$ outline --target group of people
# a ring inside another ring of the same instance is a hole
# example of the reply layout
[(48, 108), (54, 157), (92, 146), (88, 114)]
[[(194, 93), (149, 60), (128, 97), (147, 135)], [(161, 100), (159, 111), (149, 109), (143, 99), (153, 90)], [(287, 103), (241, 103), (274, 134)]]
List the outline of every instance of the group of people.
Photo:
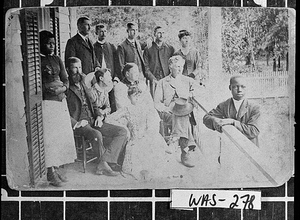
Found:
[[(47, 31), (40, 31), (40, 45), (43, 91), (44, 140), (48, 182), (55, 187), (68, 180), (61, 170), (61, 165), (71, 163), (76, 159), (76, 150), (74, 140), (74, 135), (81, 135), (90, 142), (94, 153), (97, 157), (97, 167), (94, 173), (100, 175), (117, 176), (121, 171), (130, 175), (139, 180), (149, 180), (157, 178), (168, 178), (182, 171), (173, 167), (178, 166), (193, 168), (195, 164), (191, 156), (197, 147), (193, 133), (193, 128), (197, 124), (193, 112), (195, 105), (193, 98), (194, 92), (201, 84), (201, 62), (199, 52), (191, 47), (191, 33), (186, 30), (180, 30), (178, 36), (182, 46), (178, 51), (164, 41), (164, 29), (158, 25), (154, 30), (154, 40), (142, 50), (141, 44), (136, 39), (137, 27), (135, 23), (127, 23), (127, 37), (117, 48), (106, 40), (107, 30), (105, 25), (101, 24), (96, 26), (97, 42), (92, 43), (88, 36), (91, 29), (91, 20), (86, 17), (80, 17), (77, 21), (78, 33), (68, 40), (65, 51), (65, 63), (54, 53), (55, 41), (54, 35)], [(230, 79), (230, 87), (233, 97), (224, 102), (204, 116), (203, 122), (208, 128), (222, 132), (222, 125), (233, 125), (250, 139), (256, 142), (259, 131), (257, 123), (260, 115), (259, 107), (250, 103), (245, 97), (245, 83), (242, 76), (235, 76)], [(181, 151), (181, 164), (177, 162), (168, 150), (168, 146), (164, 138), (161, 134), (161, 123), (170, 128), (172, 139), (177, 141)]]

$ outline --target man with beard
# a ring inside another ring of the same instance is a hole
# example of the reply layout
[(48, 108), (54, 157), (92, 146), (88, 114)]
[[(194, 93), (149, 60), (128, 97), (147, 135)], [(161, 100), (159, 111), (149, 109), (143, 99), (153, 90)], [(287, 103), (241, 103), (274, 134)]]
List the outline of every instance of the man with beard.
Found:
[(170, 45), (165, 42), (164, 41), (164, 30), (161, 26), (157, 26), (154, 30), (154, 40), (152, 43), (151, 47), (145, 49), (144, 52), (143, 56), (145, 61), (145, 72), (151, 82), (150, 87), (152, 92), (155, 88), (155, 84), (158, 82), (157, 81), (169, 75), (169, 69), (168, 62), (169, 58), (173, 55), (174, 51), (174, 47)]
[[(91, 142), (93, 150), (99, 158), (99, 162), (96, 170), (96, 174), (102, 175), (115, 176), (119, 174), (112, 170), (111, 166), (117, 166), (119, 157), (125, 146), (127, 141), (127, 132), (124, 128), (103, 122), (105, 115), (101, 108), (93, 97), (91, 90), (85, 85), (85, 75), (82, 74), (81, 67), (81, 61), (75, 57), (70, 57), (67, 61), (67, 69), (69, 74), (70, 86), (69, 90), (67, 92), (67, 100), (72, 126), (74, 130), (74, 134), (83, 136)], [(104, 147), (103, 141), (103, 137), (104, 137), (111, 141)], [(98, 70), (94, 73), (100, 78), (103, 72), (102, 70)]]
[[(108, 68), (110, 71), (112, 79), (116, 76), (115, 70), (116, 71), (115, 65), (117, 62), (117, 53), (116, 48), (113, 44), (106, 41), (107, 31), (107, 27), (103, 24), (98, 24), (96, 27), (96, 34), (98, 35), (98, 39), (94, 44), (95, 53), (98, 61), (102, 69), (103, 68)], [(109, 93), (109, 99), (111, 107), (111, 111), (113, 112), (116, 110), (115, 103), (115, 99), (113, 90), (112, 89)]]
[(65, 52), (65, 62), (67, 61), (69, 57), (76, 57), (80, 59), (82, 63), (82, 70), (84, 74), (87, 74), (94, 71), (98, 68), (100, 68), (100, 65), (97, 60), (96, 57), (93, 45), (91, 41), (88, 37), (91, 27), (91, 22), (89, 18), (87, 17), (80, 17), (77, 21), (77, 23), (78, 33), (67, 41)]

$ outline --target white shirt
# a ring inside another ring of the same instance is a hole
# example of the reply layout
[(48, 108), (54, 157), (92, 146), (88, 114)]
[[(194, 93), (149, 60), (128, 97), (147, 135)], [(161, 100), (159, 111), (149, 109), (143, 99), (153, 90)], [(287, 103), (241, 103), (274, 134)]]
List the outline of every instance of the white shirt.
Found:
[(78, 34), (82, 37), (85, 42), (87, 42), (88, 38), (87, 36), (84, 36), (78, 32)]
[[(107, 68), (107, 67), (104, 57), (104, 53), (102, 53), (102, 59), (101, 64), (101, 68)], [(99, 44), (100, 43), (102, 46), (105, 42), (106, 41), (101, 41), (97, 40)]]
[(235, 100), (233, 97), (232, 99), (234, 103), (234, 107), (235, 106), (237, 112), (236, 116), (237, 116), (241, 105), (244, 100), (245, 99), (239, 100)]

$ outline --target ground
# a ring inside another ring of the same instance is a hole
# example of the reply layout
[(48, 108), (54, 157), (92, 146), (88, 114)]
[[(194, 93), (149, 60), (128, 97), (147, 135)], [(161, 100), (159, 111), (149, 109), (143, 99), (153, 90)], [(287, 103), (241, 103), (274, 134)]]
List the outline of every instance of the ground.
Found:
[[(261, 172), (223, 135), (215, 131), (208, 130), (201, 122), (201, 112), (198, 118), (201, 140), (201, 145), (195, 152), (194, 156), (196, 163), (195, 168), (188, 168), (183, 166), (180, 161), (180, 151), (176, 145), (169, 146), (173, 157), (182, 168), (182, 175), (174, 176), (171, 178), (159, 179), (148, 181), (138, 181), (128, 175), (123, 173), (116, 177), (111, 177), (95, 174), (96, 163), (89, 163), (85, 173), (83, 173), (83, 168), (81, 163), (77, 162), (65, 165), (63, 170), (69, 180), (61, 189), (112, 189), (169, 188), (177, 187), (190, 188), (197, 188), (201, 187), (205, 188), (228, 187), (227, 188), (272, 186)], [(293, 147), (290, 142), (291, 135), (289, 116), (289, 98), (268, 98), (266, 99), (258, 99), (252, 100), (261, 106), (262, 117), (261, 118), (260, 148), (258, 152), (263, 158), (267, 169), (271, 168), (271, 174), (279, 185), (288, 180), (292, 173), (292, 163)], [(58, 189), (55, 187), (49, 186), (46, 180), (42, 180), (36, 189)], [(220, 163), (218, 161), (219, 156), (221, 156)], [(161, 169), (158, 164), (156, 169)]]

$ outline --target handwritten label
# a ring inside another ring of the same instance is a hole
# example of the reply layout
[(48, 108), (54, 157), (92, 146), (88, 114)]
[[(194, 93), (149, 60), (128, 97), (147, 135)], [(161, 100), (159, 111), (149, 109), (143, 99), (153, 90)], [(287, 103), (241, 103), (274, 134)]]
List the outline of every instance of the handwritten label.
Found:
[(261, 191), (246, 191), (224, 190), (171, 190), (171, 208), (182, 209), (192, 208), (199, 207), (221, 208), (238, 209), (261, 210)]

